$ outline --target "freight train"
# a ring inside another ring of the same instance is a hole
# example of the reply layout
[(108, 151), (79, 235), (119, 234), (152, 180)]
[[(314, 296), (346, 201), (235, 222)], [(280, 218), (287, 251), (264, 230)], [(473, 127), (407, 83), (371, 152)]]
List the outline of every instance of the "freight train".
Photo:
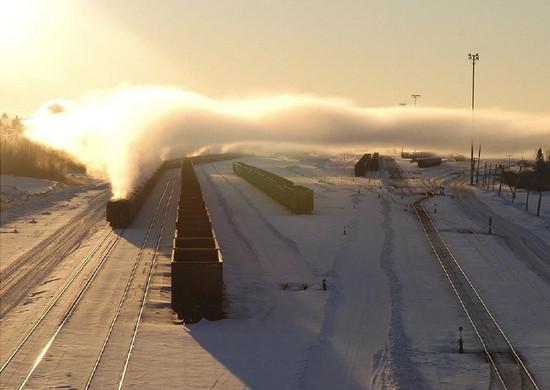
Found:
[(223, 318), (223, 258), (213, 230), (210, 216), (202, 196), (200, 185), (193, 168), (192, 159), (184, 159), (182, 163), (181, 178), (181, 190), (177, 213), (176, 229), (173, 241), (171, 268), (171, 304), (178, 317), (188, 322), (195, 322), (204, 317), (210, 320), (215, 320)]
[(207, 154), (190, 157), (190, 159), (194, 165), (210, 163), (219, 161), (235, 159), (241, 158), (245, 156), (244, 154), (240, 153), (222, 153), (218, 154)]
[(430, 152), (414, 152), (411, 159), (410, 160), (411, 164), (412, 162), (416, 162), (421, 159), (431, 158), (436, 156), (434, 153)]
[(355, 177), (360, 177), (365, 176), (367, 169), (368, 162), (369, 162), (371, 158), (371, 154), (364, 154), (355, 165), (354, 168), (354, 173)]
[(109, 201), (106, 206), (106, 219), (113, 228), (125, 228), (131, 223), (134, 217), (138, 212), (150, 193), (155, 187), (158, 180), (167, 169), (179, 168), (181, 165), (181, 159), (166, 160), (146, 182), (133, 191), (127, 199), (119, 199)]
[(367, 165), (367, 171), (378, 171), (379, 167), (379, 153), (375, 152)]
[(363, 155), (355, 165), (354, 168), (354, 173), (355, 177), (364, 177), (367, 171), (378, 171), (379, 167), (379, 153), (372, 154), (368, 153)]
[[(125, 228), (129, 225), (155, 186), (158, 180), (167, 169), (181, 168), (183, 159), (179, 158), (170, 160), (164, 161), (154, 174), (142, 185), (132, 192), (127, 199), (122, 199), (112, 200), (107, 203), (106, 210), (106, 219), (113, 228)], [(243, 156), (242, 154), (232, 153), (225, 153), (223, 154), (210, 154), (191, 157), (190, 160), (195, 164), (209, 163), (222, 160), (235, 159)]]
[(233, 162), (233, 171), (239, 176), (246, 180), (289, 209), (295, 214), (312, 214), (314, 207), (314, 191), (304, 186), (296, 185), (291, 181), (282, 177), (243, 162)]
[(426, 158), (421, 158), (417, 159), (418, 167), (420, 168), (424, 168), (436, 166), (441, 165), (442, 161), (441, 157), (430, 157)]

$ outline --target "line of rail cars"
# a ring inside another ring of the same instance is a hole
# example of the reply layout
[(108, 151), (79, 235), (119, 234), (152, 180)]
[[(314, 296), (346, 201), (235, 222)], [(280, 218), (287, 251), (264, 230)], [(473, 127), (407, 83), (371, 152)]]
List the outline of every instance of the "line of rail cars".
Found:
[(426, 158), (421, 158), (417, 159), (417, 163), (419, 168), (424, 168), (436, 166), (441, 165), (442, 161), (441, 157), (430, 157)]
[(241, 162), (233, 162), (233, 171), (239, 176), (246, 180), (289, 209), (295, 214), (312, 214), (314, 207), (314, 192), (309, 188), (295, 184), (289, 180), (254, 166)]
[(367, 169), (367, 165), (368, 161), (372, 158), (370, 153), (368, 154), (364, 154), (358, 161), (355, 165), (354, 168), (354, 176), (356, 177), (360, 177), (365, 176)]
[[(119, 199), (108, 201), (106, 208), (106, 219), (113, 228), (123, 228), (129, 226), (135, 216), (163, 173), (168, 169), (181, 168), (183, 159), (181, 158), (164, 161), (157, 170), (144, 184), (140, 186), (134, 191), (130, 195), (127, 199)], [(231, 153), (224, 153), (220, 154), (210, 154), (191, 157), (190, 160), (195, 164), (211, 163), (217, 161), (240, 158), (243, 154)]]
[(204, 317), (210, 320), (220, 319), (223, 315), (223, 260), (219, 246), (212, 228), (210, 216), (202, 196), (200, 185), (193, 168), (192, 159), (184, 159), (182, 163), (181, 176), (181, 193), (178, 206), (175, 235), (173, 241), (171, 268), (171, 278), (172, 308), (177, 314), (179, 318), (189, 322), (195, 322)]
[(106, 219), (113, 228), (125, 228), (131, 223), (134, 217), (138, 212), (150, 193), (154, 188), (158, 180), (167, 169), (179, 168), (181, 165), (181, 159), (175, 159), (164, 161), (151, 177), (134, 191), (130, 195), (127, 199), (122, 199), (110, 200), (106, 206)]
[(417, 162), (418, 160), (423, 159), (435, 157), (437, 156), (434, 153), (430, 152), (414, 152), (410, 160), (411, 163)]
[(375, 152), (373, 154), (371, 159), (367, 165), (367, 171), (378, 171), (379, 167), (379, 153)]
[(354, 166), (354, 173), (355, 177), (360, 177), (365, 176), (367, 171), (378, 171), (379, 167), (379, 153), (372, 154), (368, 153), (363, 155)]
[(239, 153), (221, 153), (219, 154), (207, 154), (190, 157), (190, 159), (194, 165), (210, 163), (219, 161), (235, 159), (241, 158), (246, 155)]

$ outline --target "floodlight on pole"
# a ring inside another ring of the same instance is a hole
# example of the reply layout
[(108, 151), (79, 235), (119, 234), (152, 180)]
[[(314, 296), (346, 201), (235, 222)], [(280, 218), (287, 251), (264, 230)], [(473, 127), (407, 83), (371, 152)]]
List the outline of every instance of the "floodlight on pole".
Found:
[(475, 100), (475, 66), (477, 61), (479, 61), (479, 53), (471, 54), (473, 53), (468, 53), (468, 58), (472, 65), (472, 90), (471, 99), (472, 121), (471, 158), (470, 179), (470, 184), (473, 185), (474, 172), (475, 168), (474, 157), (473, 152), (474, 154), (473, 137), (473, 122), (474, 118)]
[(411, 94), (411, 96), (414, 100), (414, 105), (416, 109), (417, 99), (418, 98), (422, 96), (419, 94)]

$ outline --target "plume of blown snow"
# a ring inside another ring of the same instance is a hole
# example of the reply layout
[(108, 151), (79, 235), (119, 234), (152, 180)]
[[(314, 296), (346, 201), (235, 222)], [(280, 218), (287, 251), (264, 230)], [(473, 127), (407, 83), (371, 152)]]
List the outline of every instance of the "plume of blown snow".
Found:
[(152, 87), (128, 87), (88, 94), (76, 101), (53, 101), (46, 104), (26, 121), (27, 135), (35, 140), (66, 151), (85, 164), (91, 173), (110, 181), (115, 198), (125, 197), (139, 182), (153, 173), (163, 159), (211, 151), (223, 151), (230, 148), (248, 151), (284, 149), (326, 151), (345, 150), (358, 152), (376, 148), (412, 148), (436, 150), (440, 152), (467, 151), (473, 133), (476, 144), (481, 143), (485, 152), (494, 155), (529, 153), (550, 140), (550, 116), (493, 110), (477, 110), (473, 119), (470, 110), (438, 108), (405, 109), (401, 107), (365, 108), (346, 100), (308, 95), (282, 95), (243, 100), (216, 100), (191, 91), (174, 88)]

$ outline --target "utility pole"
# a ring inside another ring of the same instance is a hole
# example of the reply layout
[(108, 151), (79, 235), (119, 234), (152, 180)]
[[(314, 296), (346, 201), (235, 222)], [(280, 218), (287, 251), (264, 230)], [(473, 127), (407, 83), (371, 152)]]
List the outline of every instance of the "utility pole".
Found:
[(472, 126), (471, 133), (472, 131), (471, 140), (471, 156), (470, 179), (470, 184), (473, 185), (474, 183), (474, 172), (475, 168), (474, 157), (473, 132), (475, 100), (475, 65), (478, 60), (479, 62), (479, 54), (477, 53), (473, 54), (468, 52), (468, 58), (472, 64), (472, 90), (471, 101), (472, 119), (471, 128)]
[(497, 179), (497, 170), (498, 166), (499, 165), (495, 164), (495, 173), (493, 175), (493, 188), (492, 186), (491, 191), (492, 193), (495, 189), (495, 183)]
[(415, 109), (417, 105), (417, 98), (421, 97), (421, 95), (419, 94), (412, 94), (411, 96), (414, 100), (414, 105)]
[(504, 155), (507, 156), (509, 159), (509, 169), (511, 169), (511, 156), (513, 155), (509, 154), (506, 154), (508, 155)]
[(504, 166), (502, 165), (500, 166), (501, 170), (499, 185), (498, 194), (499, 198), (501, 196), (502, 182), (504, 171)]
[[(475, 163), (474, 158), (474, 152), (473, 137), (472, 135), (471, 151), (470, 178), (470, 185), (473, 185), (473, 179)], [(473, 114), (472, 116), (472, 123), (473, 121)], [(473, 135), (473, 131), (472, 129), (472, 133)]]
[(479, 180), (479, 174), (480, 164), (481, 148), (481, 144), (479, 144), (478, 157), (477, 163), (476, 176), (476, 187), (478, 186)]
[[(485, 161), (485, 172), (483, 176), (483, 185), (484, 183), (486, 187), (487, 185), (487, 191), (489, 191), (489, 180), (491, 177), (491, 164), (489, 164), (489, 171), (487, 171), (487, 165), (487, 161)], [(487, 172), (489, 173), (489, 176), (487, 176)]]

